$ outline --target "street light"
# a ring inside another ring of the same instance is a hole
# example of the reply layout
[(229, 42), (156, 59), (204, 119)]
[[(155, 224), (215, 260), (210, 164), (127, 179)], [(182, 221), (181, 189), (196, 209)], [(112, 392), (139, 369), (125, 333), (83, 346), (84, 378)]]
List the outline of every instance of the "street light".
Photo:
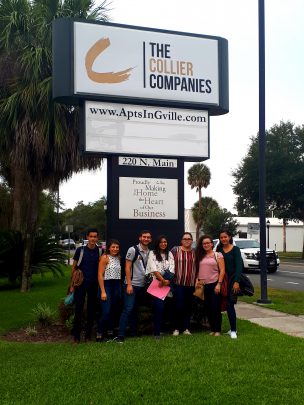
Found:
[(269, 250), (269, 236), (270, 222), (268, 219), (266, 223), (267, 227), (267, 247)]

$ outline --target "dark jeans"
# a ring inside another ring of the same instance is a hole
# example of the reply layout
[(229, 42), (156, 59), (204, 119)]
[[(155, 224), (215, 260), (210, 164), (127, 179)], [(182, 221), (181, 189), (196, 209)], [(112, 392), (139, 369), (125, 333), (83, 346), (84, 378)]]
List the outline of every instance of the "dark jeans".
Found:
[(155, 297), (153, 297), (152, 300), (153, 314), (154, 332), (154, 336), (160, 336), (161, 328), (163, 317), (163, 316), (165, 301)]
[(213, 332), (221, 332), (222, 317), (221, 310), (221, 300), (222, 298), (221, 294), (215, 294), (214, 289), (217, 284), (217, 282), (214, 283), (206, 284), (204, 290), (206, 311), (211, 330)]
[(181, 331), (183, 331), (190, 328), (190, 322), (192, 310), (193, 297), (194, 287), (178, 285), (174, 284), (173, 288), (174, 294), (174, 329)]
[(139, 303), (141, 295), (144, 293), (144, 287), (139, 287), (133, 286), (133, 292), (131, 295), (126, 292), (128, 286), (124, 285), (124, 304), (122, 313), (120, 319), (118, 337), (124, 337), (129, 322), (130, 326), (130, 334), (134, 337), (136, 334), (137, 320)]
[(107, 296), (107, 301), (100, 300), (101, 311), (101, 315), (99, 319), (97, 334), (105, 335), (109, 329), (113, 330), (113, 321), (116, 309), (118, 305), (121, 293), (121, 289), (120, 280), (116, 280), (112, 279), (113, 280), (105, 280), (104, 283), (105, 289)]
[(235, 306), (235, 301), (229, 300), (228, 298), (227, 309), (227, 313), (230, 325), (230, 330), (236, 332), (236, 315)]
[(75, 340), (80, 340), (81, 329), (83, 312), (85, 301), (87, 295), (87, 315), (85, 331), (85, 338), (91, 338), (92, 330), (95, 318), (96, 309), (97, 291), (97, 282), (93, 283), (83, 282), (80, 286), (75, 288), (74, 296), (75, 306), (75, 315), (74, 320), (73, 333)]

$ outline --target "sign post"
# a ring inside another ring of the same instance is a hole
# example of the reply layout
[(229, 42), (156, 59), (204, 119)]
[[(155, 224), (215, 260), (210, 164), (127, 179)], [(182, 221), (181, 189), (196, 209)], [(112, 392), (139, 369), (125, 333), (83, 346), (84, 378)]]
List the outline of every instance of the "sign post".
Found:
[(107, 238), (119, 238), (123, 252), (138, 240), (138, 233), (144, 229), (150, 230), (154, 238), (158, 235), (165, 233), (171, 246), (180, 242), (180, 236), (184, 231), (184, 161), (202, 161), (210, 158), (209, 137), (209, 117), (229, 113), (228, 78), (228, 40), (219, 37), (108, 23), (96, 23), (75, 19), (58, 19), (53, 22), (53, 96), (56, 101), (80, 106), (80, 148), (84, 153), (107, 158)]

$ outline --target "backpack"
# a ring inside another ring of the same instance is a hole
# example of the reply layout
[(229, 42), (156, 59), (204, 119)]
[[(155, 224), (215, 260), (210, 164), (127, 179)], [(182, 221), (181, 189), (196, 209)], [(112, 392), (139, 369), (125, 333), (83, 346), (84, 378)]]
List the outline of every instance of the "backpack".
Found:
[[(84, 250), (85, 246), (81, 246), (80, 254), (77, 264), (77, 268), (79, 267), (82, 261), (84, 253)], [(99, 248), (98, 247), (99, 256), (100, 258), (101, 253)]]
[(145, 264), (144, 259), (140, 252), (138, 248), (138, 245), (134, 245), (133, 247), (135, 251), (135, 254), (133, 259), (132, 259), (131, 276), (131, 281), (133, 278), (133, 268), (134, 264), (138, 258), (139, 255), (141, 257), (143, 266), (146, 271), (146, 262)]

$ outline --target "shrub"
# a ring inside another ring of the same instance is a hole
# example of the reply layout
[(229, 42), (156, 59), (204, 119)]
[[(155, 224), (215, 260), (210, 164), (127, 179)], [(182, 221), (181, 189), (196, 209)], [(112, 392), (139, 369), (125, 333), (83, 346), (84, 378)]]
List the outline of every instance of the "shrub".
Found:
[(74, 305), (68, 305), (68, 306), (64, 304), (64, 299), (61, 299), (58, 306), (59, 319), (60, 323), (64, 325), (67, 320), (69, 320), (74, 313)]
[[(16, 280), (20, 280), (23, 266), (23, 258), (24, 242), (21, 233), (16, 231), (0, 231), (0, 276), (8, 278), (10, 282), (15, 282)], [(45, 235), (35, 237), (33, 249), (31, 256), (30, 264), (32, 273), (43, 273), (47, 271), (52, 271), (54, 275), (63, 274), (62, 266), (65, 262), (66, 256), (60, 247), (55, 241), (50, 239)]]
[(38, 332), (35, 326), (29, 325), (28, 325), (25, 330), (26, 335), (29, 336), (35, 336), (39, 333)]
[(55, 312), (46, 304), (41, 304), (39, 303), (32, 311), (34, 315), (34, 320), (41, 325), (46, 326), (53, 324), (55, 320)]
[(73, 328), (74, 318), (74, 314), (72, 315), (66, 320), (64, 324), (66, 328), (69, 332), (71, 332)]

